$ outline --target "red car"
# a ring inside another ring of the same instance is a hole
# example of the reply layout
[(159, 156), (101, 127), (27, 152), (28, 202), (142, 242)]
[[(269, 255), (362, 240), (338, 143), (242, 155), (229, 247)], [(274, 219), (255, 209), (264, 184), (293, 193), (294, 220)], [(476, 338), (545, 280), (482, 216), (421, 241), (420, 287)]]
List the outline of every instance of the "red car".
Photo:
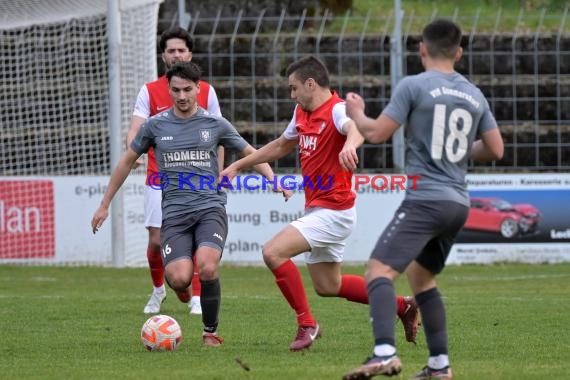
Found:
[(517, 236), (536, 232), (538, 229), (538, 224), (541, 218), (541, 213), (537, 208), (530, 204), (512, 204), (500, 198), (471, 198), (471, 207), (464, 229), (489, 231), (490, 232), (499, 232), (504, 238), (513, 238)]

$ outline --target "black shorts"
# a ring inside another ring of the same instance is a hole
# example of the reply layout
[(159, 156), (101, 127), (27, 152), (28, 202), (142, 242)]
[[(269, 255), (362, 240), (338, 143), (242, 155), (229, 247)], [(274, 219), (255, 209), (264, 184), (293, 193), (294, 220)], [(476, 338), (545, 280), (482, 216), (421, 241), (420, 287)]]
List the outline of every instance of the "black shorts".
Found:
[(440, 273), (443, 269), (447, 258), (457, 235), (463, 226), (468, 216), (469, 207), (456, 202), (446, 201), (405, 201), (399, 207), (389, 225), (385, 228), (370, 257), (374, 258), (391, 267), (400, 273), (404, 272), (409, 263), (415, 260), (425, 268), (435, 274)]
[(225, 208), (221, 207), (214, 207), (163, 220), (161, 228), (161, 250), (164, 266), (175, 260), (183, 258), (187, 258), (191, 259), (197, 248), (201, 246), (206, 246), (214, 248), (222, 252), (228, 232), (228, 222)]

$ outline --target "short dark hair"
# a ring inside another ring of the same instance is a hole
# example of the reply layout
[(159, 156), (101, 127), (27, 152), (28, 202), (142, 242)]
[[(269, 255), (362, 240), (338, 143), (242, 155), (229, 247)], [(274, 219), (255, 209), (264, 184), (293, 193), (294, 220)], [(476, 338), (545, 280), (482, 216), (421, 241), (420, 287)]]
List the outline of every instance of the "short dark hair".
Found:
[(287, 67), (286, 72), (287, 77), (294, 73), (299, 80), (303, 83), (309, 78), (313, 78), (318, 85), (322, 87), (329, 88), (330, 84), (329, 74), (327, 69), (323, 62), (313, 55), (308, 55), (292, 63)]
[(163, 32), (160, 38), (159, 43), (159, 47), (161, 52), (165, 51), (168, 40), (176, 38), (184, 40), (189, 51), (192, 52), (194, 44), (193, 45), (193, 40), (189, 32), (184, 29), (180, 27), (174, 27)]
[(423, 28), (422, 39), (426, 46), (428, 52), (431, 57), (438, 58), (444, 58), (453, 59), (458, 48), (459, 48), (462, 36), (462, 32), (458, 25), (451, 21), (444, 19), (436, 19)]
[(174, 76), (188, 80), (198, 83), (200, 79), (201, 73), (200, 67), (196, 64), (190, 61), (181, 61), (176, 63), (165, 73), (169, 83)]

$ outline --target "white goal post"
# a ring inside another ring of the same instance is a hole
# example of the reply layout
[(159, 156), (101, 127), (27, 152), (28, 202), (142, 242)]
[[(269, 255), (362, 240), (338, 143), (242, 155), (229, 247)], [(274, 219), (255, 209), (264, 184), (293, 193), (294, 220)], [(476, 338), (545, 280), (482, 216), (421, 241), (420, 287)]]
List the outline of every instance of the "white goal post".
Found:
[[(56, 184), (48, 178), (65, 177), (76, 190), (83, 194), (88, 187), (83, 180), (90, 178), (103, 178), (111, 173), (112, 145), (123, 147), (124, 141), (117, 141), (119, 134), (111, 135), (111, 109), (117, 106), (120, 135), (123, 140), (130, 123), (134, 101), (141, 86), (157, 76), (157, 51), (156, 46), (159, 0), (2, 0), (0, 4), (0, 244), (0, 263), (83, 265), (123, 265), (112, 258), (111, 247), (96, 250), (89, 260), (75, 261), (71, 252), (61, 260), (53, 260), (61, 231), (55, 231), (55, 220), (66, 216), (56, 211), (54, 192), (63, 192), (61, 183)], [(109, 5), (114, 5), (120, 38), (117, 75), (119, 87), (118, 96), (112, 96), (112, 88), (118, 83), (110, 83), (110, 42), (114, 30), (109, 25)], [(91, 216), (95, 209), (79, 200), (70, 202), (70, 215), (76, 215), (78, 207), (85, 207), (79, 212)], [(64, 233), (68, 236), (84, 233), (88, 226), (78, 219), (76, 228)], [(147, 241), (140, 241), (140, 247), (130, 247), (143, 257)], [(78, 244), (77, 249), (89, 249), (90, 242), (83, 239), (83, 244)], [(125, 240), (130, 232), (126, 230), (122, 235)]]

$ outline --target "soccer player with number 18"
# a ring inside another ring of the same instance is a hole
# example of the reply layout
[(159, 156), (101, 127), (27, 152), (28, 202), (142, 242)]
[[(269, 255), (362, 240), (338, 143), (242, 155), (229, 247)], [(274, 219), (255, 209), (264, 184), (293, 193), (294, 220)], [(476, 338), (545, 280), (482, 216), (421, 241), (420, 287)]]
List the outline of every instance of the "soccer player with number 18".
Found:
[(456, 236), (466, 221), (470, 204), (465, 178), (469, 159), (484, 162), (502, 158), (504, 145), (497, 123), (482, 92), (454, 69), (454, 64), (462, 57), (461, 30), (455, 23), (444, 19), (433, 21), (424, 28), (420, 45), (420, 55), (425, 72), (403, 78), (395, 88), (389, 103), (377, 119), (368, 118), (364, 112), (364, 100), (358, 94), (347, 93), (347, 112), (365, 138), (372, 143), (384, 143), (403, 124), (406, 129), (406, 175), (421, 175), (421, 181), (416, 190), (407, 189), (404, 200), (378, 240), (367, 264), (366, 277), (374, 344), (371, 357), (362, 365), (344, 375), (343, 380), (365, 380), (377, 375), (395, 376), (401, 371), (402, 366), (396, 351), (392, 319), (395, 293), (393, 282), (400, 274), (405, 272), (419, 308), (429, 353), (427, 365), (414, 376), (415, 380), (440, 379), (449, 380), (453, 377), (449, 359), (445, 307), (436, 283), (436, 275), (442, 271)]

